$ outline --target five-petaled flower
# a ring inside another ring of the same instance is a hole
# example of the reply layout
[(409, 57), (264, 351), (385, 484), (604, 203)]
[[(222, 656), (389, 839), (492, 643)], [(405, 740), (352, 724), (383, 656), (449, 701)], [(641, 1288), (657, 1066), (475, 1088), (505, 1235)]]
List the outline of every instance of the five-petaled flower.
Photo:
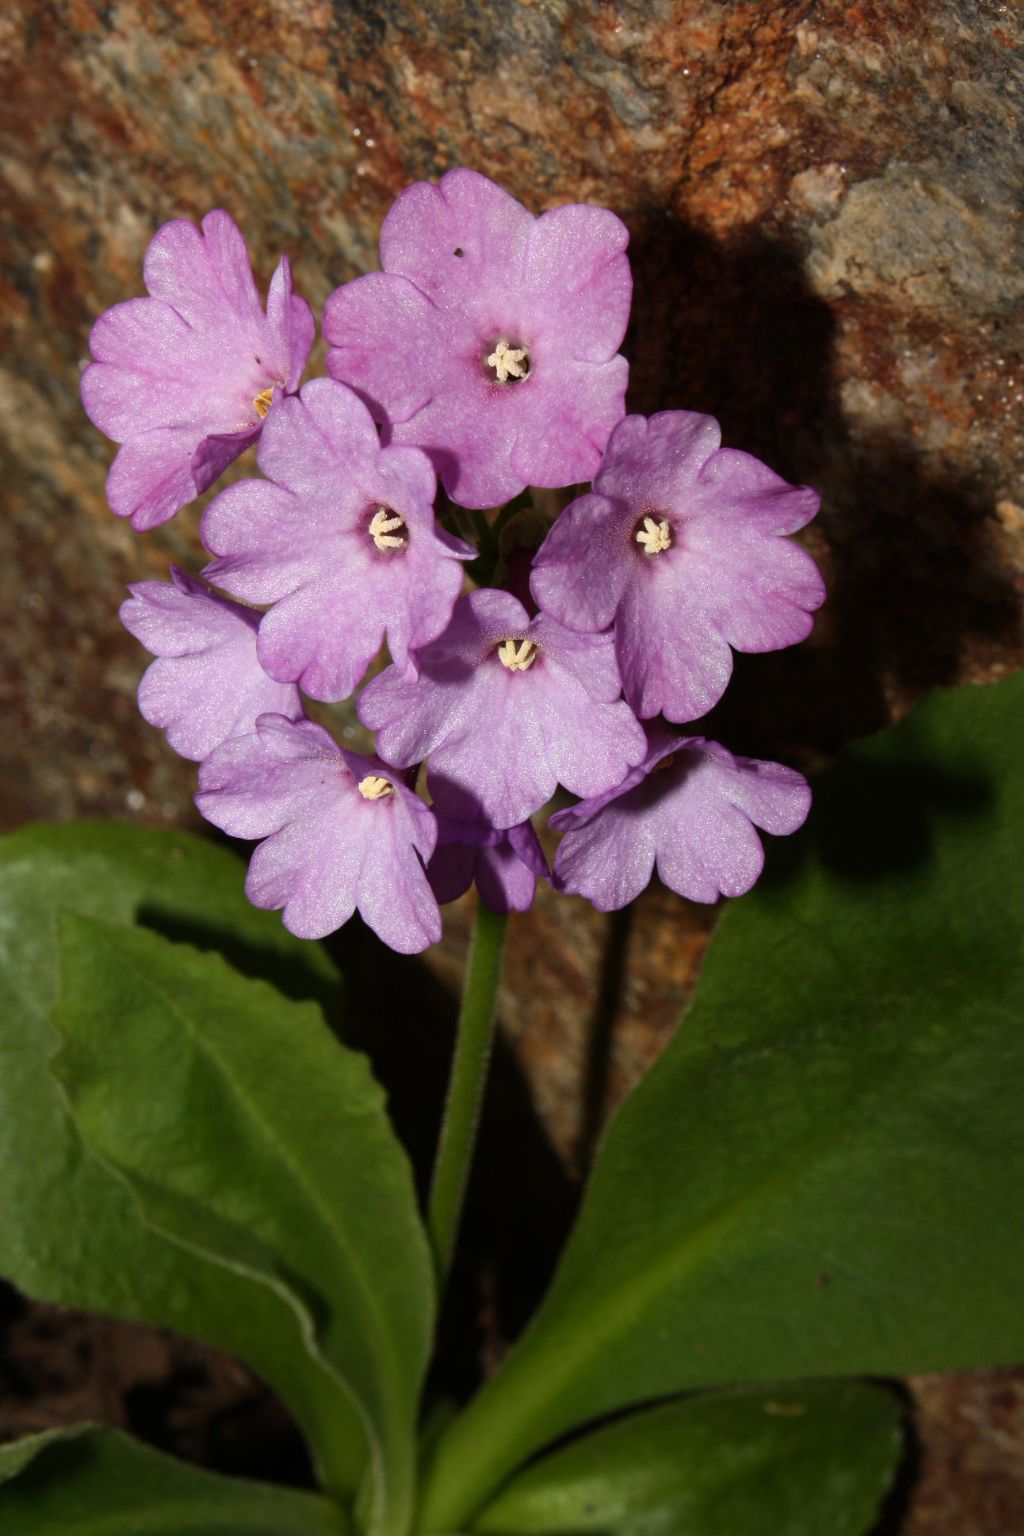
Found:
[(393, 949), (402, 953), (418, 953), (441, 938), (440, 913), (423, 868), (438, 840), (434, 814), (386, 763), (349, 752), (338, 745), (324, 728), (308, 720), (295, 722), (276, 715), (262, 715), (252, 734), (226, 742), (203, 761), (196, 804), (204, 817), (234, 837), (263, 840), (252, 855), (245, 889), (256, 907), (282, 909), (285, 926), (300, 938), (322, 938), (344, 924), (355, 911)]
[(627, 699), (642, 719), (662, 713), (675, 723), (696, 719), (719, 701), (732, 673), (732, 649), (762, 653), (805, 639), (826, 592), (816, 566), (804, 550), (785, 537), (803, 527), (816, 513), (820, 498), (811, 488), (791, 486), (751, 455), (722, 447), (719, 425), (711, 416), (673, 410), (650, 417), (628, 416), (613, 432), (592, 492), (573, 501), (555, 522), (534, 563), (530, 589), (542, 608), (572, 628), (587, 632), (614, 628), (617, 655)]
[(649, 882), (655, 869), (664, 885), (691, 900), (705, 903), (746, 893), (758, 878), (765, 858), (756, 827), (777, 835), (793, 833), (804, 823), (811, 802), (807, 781), (792, 769), (773, 763), (733, 756), (722, 745), (699, 738), (679, 738), (662, 726), (648, 727), (648, 752), (643, 762), (614, 790), (557, 813), (550, 824), (565, 834), (557, 853), (553, 872), (559, 889), (584, 895), (601, 911), (620, 909), (637, 896)]
[(623, 701), (611, 635), (577, 635), (543, 614), (533, 619), (508, 591), (480, 590), (460, 598), (446, 633), (417, 654), (418, 677), (405, 677), (393, 666), (370, 682), (359, 699), (362, 723), (378, 733), (378, 751), (399, 768), (430, 758), (431, 769), (478, 803), (482, 815), (494, 828), (507, 829), (524, 821), (550, 799), (559, 783), (578, 795), (597, 794), (612, 787), (644, 756), (644, 731)]
[(433, 505), (436, 483), (428, 458), (417, 448), (382, 447), (368, 410), (353, 392), (329, 378), (305, 384), (299, 396), (283, 401), (268, 421), (258, 449), (258, 465), (268, 479), (241, 481), (223, 491), (208, 507), (201, 522), (204, 542), (218, 557), (203, 574), (246, 602), (272, 605), (261, 621), (258, 647), (261, 664), (278, 680), (297, 681), (308, 695), (327, 702), (352, 695), (385, 638), (397, 667), (409, 668), (412, 648), (426, 645), (444, 630), (462, 586), (461, 562), (476, 552), (435, 525)]
[(297, 389), (314, 336), (314, 320), (306, 302), (293, 293), (289, 260), (282, 256), (272, 279), (264, 312), (253, 278), (244, 238), (227, 212), (215, 210), (204, 217), (201, 232), (187, 219), (164, 224), (151, 241), (143, 267), (149, 296), (118, 304), (98, 318), (89, 337), (93, 359), (82, 377), (82, 400), (93, 423), (121, 446), (110, 469), (106, 490), (111, 509), (141, 531), (161, 525), (208, 487), (259, 436), (265, 419), (285, 393)]
[(625, 249), (629, 233), (608, 209), (579, 205), (561, 206), (536, 218), (506, 192), (473, 170), (455, 169), (436, 186), (420, 182), (401, 193), (383, 223), (380, 243), (382, 272), (362, 276), (338, 289), (327, 301), (323, 321), (330, 372), (362, 394), (394, 443), (417, 444), (429, 453), (450, 497), (463, 507), (482, 508), (506, 502), (529, 484), (554, 488), (588, 480), (597, 468), (609, 433), (623, 415), (628, 364), (617, 354), (628, 320), (632, 284)]

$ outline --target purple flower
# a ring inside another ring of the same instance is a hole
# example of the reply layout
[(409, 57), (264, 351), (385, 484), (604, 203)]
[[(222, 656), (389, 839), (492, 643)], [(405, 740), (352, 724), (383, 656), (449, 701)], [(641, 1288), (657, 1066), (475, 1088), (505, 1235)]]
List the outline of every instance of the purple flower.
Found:
[(150, 725), (166, 730), (169, 745), (184, 758), (200, 762), (225, 740), (253, 732), (258, 715), (270, 712), (296, 720), (304, 714), (299, 692), (293, 685), (276, 682), (265, 673), (257, 660), (256, 633), (260, 615), (212, 592), (175, 566), (171, 568), (172, 583), (146, 581), (129, 586), (132, 596), (121, 605), (120, 616), (125, 628), (157, 658), (144, 674), (138, 693), (139, 710)]
[(498, 830), (517, 826), (548, 800), (559, 782), (578, 795), (598, 794), (620, 782), (628, 768), (641, 760), (645, 749), (644, 731), (620, 697), (620, 685), (611, 636), (575, 634), (543, 615), (531, 620), (524, 606), (508, 592), (480, 590), (459, 599), (445, 634), (418, 653), (419, 679), (403, 678), (393, 666), (372, 681), (360, 696), (359, 713), (365, 725), (380, 732), (378, 750), (397, 766), (408, 766), (430, 755), (432, 770), (475, 799), (482, 816)]
[(643, 719), (662, 713), (677, 723), (697, 718), (711, 708), (725, 691), (732, 669), (731, 649), (757, 653), (787, 646), (805, 638), (812, 626), (811, 612), (824, 601), (825, 589), (813, 560), (784, 536), (804, 526), (815, 515), (820, 499), (810, 487), (792, 487), (750, 455), (720, 446), (720, 428), (713, 418), (689, 412), (664, 412), (649, 418), (629, 416), (613, 431), (593, 492), (576, 500), (558, 517), (534, 563), (530, 589), (539, 605), (561, 622), (580, 631), (599, 631), (614, 623), (616, 650), (627, 699)]
[(791, 768), (732, 755), (722, 746), (699, 737), (677, 738), (660, 726), (648, 727), (649, 750), (646, 758), (616, 789), (553, 815), (550, 826), (566, 832), (555, 858), (555, 881), (560, 889), (587, 897), (600, 911), (616, 910), (631, 902), (649, 882), (655, 867), (663, 884), (691, 900), (705, 903), (745, 893), (756, 881), (763, 866), (763, 851), (756, 827), (776, 835), (793, 833), (803, 824), (810, 806), (810, 791), (805, 779)]
[(495, 912), (526, 911), (533, 902), (537, 878), (550, 878), (550, 870), (532, 825), (528, 820), (506, 830), (494, 829), (480, 813), (476, 800), (446, 781), (432, 774), (427, 778), (438, 823), (438, 844), (426, 873), (438, 902), (444, 905), (463, 895), (475, 881), (482, 902)]
[(420, 952), (441, 937), (440, 912), (426, 878), (424, 863), (434, 851), (437, 833), (434, 815), (379, 758), (359, 756), (342, 749), (322, 727), (308, 720), (293, 722), (275, 714), (259, 718), (254, 734), (225, 743), (202, 764), (196, 804), (205, 818), (235, 837), (264, 840), (251, 856), (246, 893), (256, 907), (283, 910), (284, 925), (299, 938), (321, 938), (343, 925), (356, 909), (385, 943), (400, 953)]
[(272, 279), (264, 315), (242, 235), (228, 213), (215, 209), (202, 220), (202, 233), (187, 219), (164, 224), (150, 243), (144, 263), (145, 284), (151, 296), (118, 304), (98, 318), (89, 338), (94, 361), (82, 374), (82, 398), (89, 417), (107, 436), (122, 444), (108, 475), (107, 492), (112, 510), (142, 531), (162, 524), (209, 486), (259, 434), (264, 418), (283, 392), (297, 388), (314, 335), (313, 317), (305, 301), (293, 294), (289, 262), (282, 257)]
[(328, 378), (307, 383), (299, 396), (284, 400), (268, 420), (258, 450), (258, 464), (270, 481), (244, 480), (226, 489), (208, 506), (202, 521), (203, 542), (219, 557), (203, 573), (236, 596), (255, 603), (274, 605), (261, 621), (258, 647), (261, 663), (274, 678), (299, 681), (307, 694), (327, 702), (346, 698), (355, 690), (386, 635), (393, 660), (403, 672), (410, 666), (410, 649), (431, 641), (445, 629), (462, 584), (461, 562), (475, 551), (435, 525), (433, 508), (436, 480), (428, 458), (418, 448), (382, 447), (369, 411), (352, 391)]
[(390, 442), (419, 444), (430, 454), (451, 498), (466, 508), (499, 505), (530, 485), (557, 487), (592, 478), (611, 429), (622, 418), (628, 366), (616, 353), (624, 335), (631, 297), (626, 228), (608, 209), (579, 205), (563, 206), (535, 218), (509, 194), (475, 171), (456, 168), (437, 185), (418, 183), (400, 194), (381, 228), (381, 273), (366, 275), (337, 290), (327, 302), (323, 320), (330, 372), (356, 389), (390, 430)]

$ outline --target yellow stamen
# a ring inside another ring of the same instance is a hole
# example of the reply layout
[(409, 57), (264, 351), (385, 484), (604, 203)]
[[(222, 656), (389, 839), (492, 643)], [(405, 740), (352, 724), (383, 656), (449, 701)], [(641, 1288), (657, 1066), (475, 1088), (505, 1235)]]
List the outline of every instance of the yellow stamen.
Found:
[(530, 668), (537, 658), (537, 646), (529, 639), (521, 639), (507, 638), (500, 642), (497, 648), (498, 657), (504, 667), (513, 672), (524, 672)]
[(390, 508), (379, 506), (376, 511), (369, 525), (368, 531), (377, 549), (381, 551), (403, 548), (407, 542), (408, 536), (404, 519)]
[(525, 378), (529, 371), (529, 356), (528, 349), (524, 347), (514, 348), (504, 339), (498, 339), (494, 352), (486, 358), (487, 367), (495, 369), (498, 384), (505, 384), (509, 379), (518, 380)]
[(254, 397), (253, 404), (258, 416), (261, 420), (265, 418), (269, 411), (272, 403), (273, 395), (273, 385), (261, 391)]
[(394, 793), (394, 785), (386, 778), (376, 775), (368, 775), (358, 782), (358, 790), (365, 799), (375, 801), (388, 797)]
[(652, 556), (668, 550), (672, 544), (672, 529), (667, 519), (657, 519), (649, 515), (645, 515), (641, 526), (637, 528), (634, 537), (643, 548), (645, 555)]

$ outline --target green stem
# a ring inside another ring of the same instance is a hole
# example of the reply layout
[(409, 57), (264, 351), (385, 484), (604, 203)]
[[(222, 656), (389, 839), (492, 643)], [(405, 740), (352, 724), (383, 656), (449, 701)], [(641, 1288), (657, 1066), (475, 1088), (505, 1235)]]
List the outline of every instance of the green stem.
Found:
[(506, 918), (479, 904), (470, 947), (448, 1095), (435, 1164), (428, 1214), (428, 1229), (435, 1262), (439, 1293), (443, 1292), (451, 1266), (478, 1124), (492, 1045), (497, 991), (504, 949)]

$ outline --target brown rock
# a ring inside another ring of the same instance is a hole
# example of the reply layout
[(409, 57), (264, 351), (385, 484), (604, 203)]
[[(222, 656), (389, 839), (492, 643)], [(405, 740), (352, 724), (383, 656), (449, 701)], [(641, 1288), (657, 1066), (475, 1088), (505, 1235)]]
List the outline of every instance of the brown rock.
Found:
[[(994, 0), (930, 0), (922, 6), (768, 0), (560, 0), (419, 6), (387, 0), (225, 0), (214, 8), (188, 0), (30, 0), (0, 18), (0, 173), (3, 177), (0, 566), (6, 580), (2, 821), (107, 813), (191, 825), (192, 775), (136, 717), (133, 694), (143, 658), (114, 617), (126, 581), (199, 559), (194, 512), (142, 539), (109, 516), (102, 493), (110, 451), (81, 415), (76, 386), (93, 317), (141, 288), (141, 255), (159, 223), (223, 204), (242, 223), (264, 280), (282, 247), (295, 257), (299, 286), (318, 308), (334, 286), (373, 264), (379, 221), (401, 186), (463, 162), (489, 173), (538, 210), (569, 199), (609, 203), (630, 223), (637, 290), (629, 350), (636, 408), (693, 407), (721, 415), (728, 441), (823, 489), (825, 508), (808, 542), (827, 570), (832, 597), (811, 644), (791, 654), (744, 660), (714, 724), (734, 746), (810, 763), (891, 717), (930, 684), (991, 679), (1020, 664), (1019, 597), (1024, 576), (1022, 214), (1022, 13)], [(503, 1009), (509, 1039), (550, 1138), (577, 1171), (607, 1109), (637, 1076), (677, 1021), (701, 955), (710, 915), (651, 891), (627, 927), (548, 896), (514, 929)], [(1024, 1499), (946, 1526), (933, 1509), (910, 1529), (1002, 1536), (1024, 1519)], [(430, 963), (445, 983), (458, 976), (465, 915)], [(947, 1431), (926, 1417), (924, 1435)]]

